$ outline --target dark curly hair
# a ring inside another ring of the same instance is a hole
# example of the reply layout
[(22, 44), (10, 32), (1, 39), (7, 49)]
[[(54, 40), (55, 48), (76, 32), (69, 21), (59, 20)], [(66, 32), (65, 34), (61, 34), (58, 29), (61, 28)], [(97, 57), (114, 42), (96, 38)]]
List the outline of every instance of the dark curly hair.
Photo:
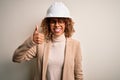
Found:
[[(52, 18), (44, 18), (41, 23), (41, 26), (40, 27), (42, 28), (42, 32), (45, 36), (45, 39), (50, 40), (52, 40), (53, 36), (51, 31), (50, 28), (50, 19)], [(73, 32), (75, 32), (74, 28), (73, 27), (74, 23), (72, 19), (70, 18), (56, 18), (58, 19), (62, 19), (65, 23), (65, 30), (64, 33), (66, 38), (67, 36), (67, 38), (72, 36)]]

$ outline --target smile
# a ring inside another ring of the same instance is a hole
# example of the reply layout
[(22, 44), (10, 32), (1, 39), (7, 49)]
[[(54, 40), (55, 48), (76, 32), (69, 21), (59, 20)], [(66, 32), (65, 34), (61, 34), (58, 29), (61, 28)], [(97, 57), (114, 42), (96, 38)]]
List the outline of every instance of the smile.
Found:
[(60, 28), (56, 28), (53, 30), (57, 33), (61, 32), (63, 30)]

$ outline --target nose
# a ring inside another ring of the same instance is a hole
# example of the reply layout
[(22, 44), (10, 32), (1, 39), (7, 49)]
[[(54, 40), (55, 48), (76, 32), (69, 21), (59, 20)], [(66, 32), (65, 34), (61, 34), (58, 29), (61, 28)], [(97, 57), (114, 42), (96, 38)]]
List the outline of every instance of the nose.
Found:
[(58, 21), (56, 21), (55, 26), (58, 27), (59, 25)]

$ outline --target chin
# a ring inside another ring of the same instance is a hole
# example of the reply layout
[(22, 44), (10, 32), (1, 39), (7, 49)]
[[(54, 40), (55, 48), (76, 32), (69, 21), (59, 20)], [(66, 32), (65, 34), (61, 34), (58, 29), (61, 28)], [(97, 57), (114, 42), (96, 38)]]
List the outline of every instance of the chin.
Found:
[(62, 35), (62, 33), (56, 33), (53, 35), (58, 36)]

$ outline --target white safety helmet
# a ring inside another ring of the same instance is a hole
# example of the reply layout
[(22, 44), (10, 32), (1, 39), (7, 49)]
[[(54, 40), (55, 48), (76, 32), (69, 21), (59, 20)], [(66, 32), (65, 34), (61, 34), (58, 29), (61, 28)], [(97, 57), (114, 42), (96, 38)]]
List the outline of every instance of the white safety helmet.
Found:
[(71, 18), (68, 8), (61, 2), (54, 2), (48, 9), (46, 14), (46, 18), (54, 17), (58, 17)]

